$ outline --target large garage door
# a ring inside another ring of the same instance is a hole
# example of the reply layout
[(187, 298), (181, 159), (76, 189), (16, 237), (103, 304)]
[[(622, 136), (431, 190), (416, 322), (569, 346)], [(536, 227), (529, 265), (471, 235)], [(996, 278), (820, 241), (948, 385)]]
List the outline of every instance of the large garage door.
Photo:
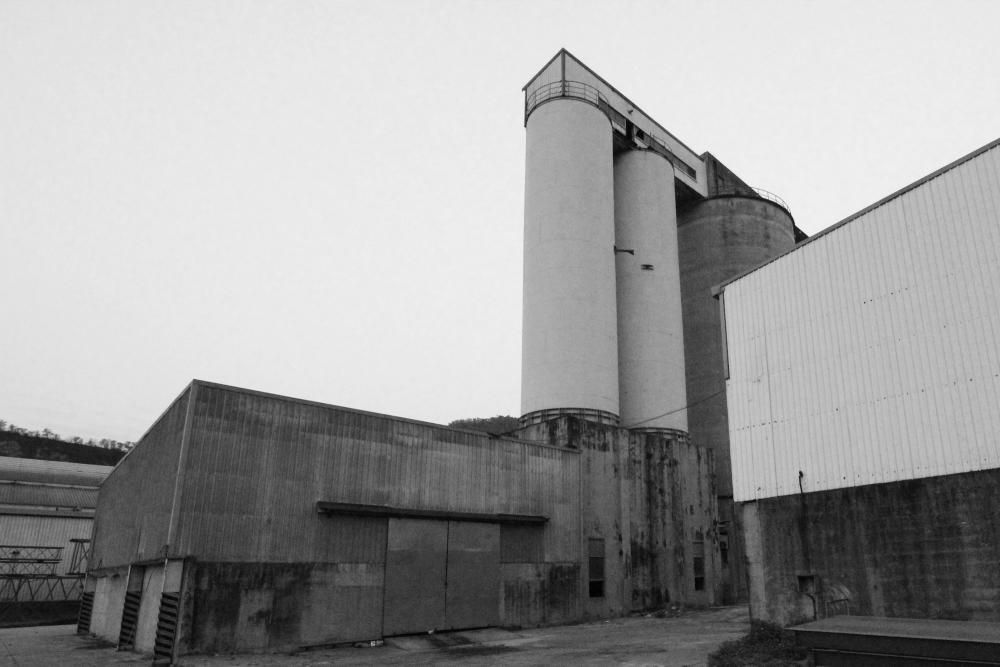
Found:
[(499, 560), (499, 524), (464, 522), (449, 522), (449, 530), (446, 595), (446, 627), (450, 629), (484, 627), (499, 624), (499, 589), (500, 583)]
[(407, 519), (389, 519), (385, 582), (384, 635), (421, 633), (436, 630), (484, 627), (497, 624), (499, 619), (499, 525), (490, 523)]
[(389, 519), (388, 540), (385, 569), (384, 635), (421, 633), (443, 627), (445, 622), (445, 577), (448, 523), (443, 521), (404, 519)]

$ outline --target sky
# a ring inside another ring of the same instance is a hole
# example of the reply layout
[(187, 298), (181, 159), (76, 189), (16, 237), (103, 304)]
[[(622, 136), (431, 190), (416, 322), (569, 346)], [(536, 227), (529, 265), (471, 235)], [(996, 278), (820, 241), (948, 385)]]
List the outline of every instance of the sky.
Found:
[(522, 85), (564, 46), (697, 152), (710, 151), (747, 182), (782, 196), (802, 230), (813, 234), (1000, 136), (1000, 3), (987, 0), (676, 2), (411, 0), (346, 2), (0, 0), (0, 419), (31, 429), (49, 428), (62, 435), (136, 441), (193, 378), (433, 422), (519, 413), (524, 144)]

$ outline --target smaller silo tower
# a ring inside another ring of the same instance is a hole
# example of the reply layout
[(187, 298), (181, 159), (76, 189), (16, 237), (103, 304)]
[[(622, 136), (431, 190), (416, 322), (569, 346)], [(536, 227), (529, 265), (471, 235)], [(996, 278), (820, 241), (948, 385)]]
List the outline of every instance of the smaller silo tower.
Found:
[(624, 427), (634, 430), (674, 432), (687, 430), (684, 348), (677, 242), (674, 167), (666, 157), (650, 150), (632, 150), (620, 153), (615, 160), (615, 209), (616, 265), (621, 420)]

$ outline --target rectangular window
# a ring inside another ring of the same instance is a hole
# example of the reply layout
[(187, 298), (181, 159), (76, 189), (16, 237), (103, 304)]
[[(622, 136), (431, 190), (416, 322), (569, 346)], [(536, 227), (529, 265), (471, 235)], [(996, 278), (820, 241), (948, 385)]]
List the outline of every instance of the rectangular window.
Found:
[(694, 535), (693, 546), (693, 563), (694, 585), (694, 591), (700, 591), (705, 589), (704, 547), (703, 531), (696, 530)]
[(588, 540), (588, 563), (589, 585), (589, 597), (593, 598), (598, 597), (604, 597), (605, 561), (605, 543), (604, 539), (597, 538)]

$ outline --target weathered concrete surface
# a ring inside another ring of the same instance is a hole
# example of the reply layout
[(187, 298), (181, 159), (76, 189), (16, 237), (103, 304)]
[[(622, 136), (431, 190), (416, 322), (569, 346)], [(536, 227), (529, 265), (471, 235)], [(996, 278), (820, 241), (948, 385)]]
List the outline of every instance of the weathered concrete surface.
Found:
[[(723, 642), (743, 635), (749, 630), (746, 607), (724, 607), (683, 613), (677, 617), (657, 618), (652, 615), (623, 618), (584, 624), (524, 630), (514, 632), (492, 629), (427, 636), (397, 638), (380, 647), (368, 648), (345, 647), (311, 651), (295, 655), (275, 654), (228, 656), (184, 656), (179, 664), (184, 667), (215, 667), (241, 665), (264, 667), (332, 666), (365, 664), (562, 665), (595, 665), (624, 664), (694, 666), (705, 665), (708, 654)], [(149, 664), (149, 659), (130, 653), (117, 653), (113, 647), (100, 646), (95, 640), (74, 635), (75, 626), (45, 627), (0, 630), (0, 663), (29, 667), (135, 664)]]
[(840, 614), (987, 621), (1000, 621), (1000, 490), (1000, 469), (934, 477), (765, 499), (742, 505), (751, 583), (752, 616), (788, 625)]
[[(745, 600), (747, 595), (742, 544), (738, 521), (732, 510), (732, 476), (729, 447), (729, 432), (725, 385), (720, 304), (713, 296), (712, 288), (794, 246), (794, 224), (790, 215), (778, 205), (755, 197), (729, 195), (691, 203), (678, 211), (678, 240), (683, 314), (689, 442), (713, 450), (719, 499), (719, 519), (728, 523), (719, 527), (727, 533), (727, 563), (722, 572), (724, 581), (723, 601)], [(710, 162), (713, 191), (732, 193), (753, 191), (713, 158)]]

